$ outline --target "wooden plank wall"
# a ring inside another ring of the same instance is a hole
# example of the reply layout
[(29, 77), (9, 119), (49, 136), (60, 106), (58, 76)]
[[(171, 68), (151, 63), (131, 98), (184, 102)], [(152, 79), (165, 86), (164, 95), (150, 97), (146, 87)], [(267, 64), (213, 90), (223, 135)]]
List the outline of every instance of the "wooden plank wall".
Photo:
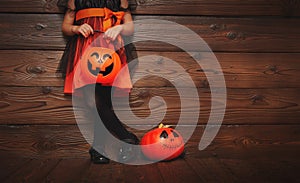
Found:
[[(228, 91), (227, 109), (222, 127), (213, 144), (204, 151), (198, 152), (196, 148), (200, 138), (201, 130), (192, 138), (188, 147), (197, 157), (204, 154), (217, 153), (218, 157), (228, 159), (223, 163), (229, 166), (239, 162), (243, 158), (255, 158), (256, 152), (265, 157), (272, 155), (272, 158), (290, 163), (292, 168), (297, 165), (298, 159), (300, 140), (300, 100), (299, 96), (300, 82), (300, 1), (296, 0), (213, 0), (139, 0), (131, 2), (134, 19), (139, 20), (150, 18), (155, 18), (173, 21), (188, 27), (201, 36), (208, 44), (216, 55), (223, 69)], [(78, 131), (72, 110), (71, 98), (63, 95), (63, 82), (55, 73), (66, 42), (61, 32), (60, 26), (63, 18), (63, 11), (57, 7), (57, 0), (2, 0), (0, 4), (0, 111), (0, 156), (44, 157), (68, 157), (71, 151), (74, 157), (85, 157), (88, 146)], [(187, 54), (171, 46), (156, 42), (135, 44), (139, 56), (155, 54), (168, 57), (177, 61), (184, 66), (195, 82), (198, 88), (201, 104), (201, 114), (198, 124), (200, 129), (206, 124), (210, 111), (210, 93), (207, 80)], [(149, 112), (147, 107), (149, 98), (158, 95), (164, 97), (170, 108), (165, 119), (166, 123), (176, 124), (180, 107), (177, 100), (172, 99), (178, 97), (173, 86), (163, 80), (154, 80), (150, 78), (136, 84), (133, 90), (132, 97), (133, 110), (141, 116), (147, 116)]]

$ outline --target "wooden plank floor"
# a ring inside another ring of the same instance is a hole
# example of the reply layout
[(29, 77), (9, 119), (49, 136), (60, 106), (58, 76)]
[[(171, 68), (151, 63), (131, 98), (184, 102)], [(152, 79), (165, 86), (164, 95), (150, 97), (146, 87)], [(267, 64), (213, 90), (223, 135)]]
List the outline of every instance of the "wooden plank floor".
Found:
[[(37, 126), (13, 126), (9, 127), (5, 126), (0, 126), (0, 140), (1, 144), (0, 155), (0, 182), (168, 182), (264, 182), (298, 182), (300, 178), (298, 171), (300, 167), (300, 161), (299, 157), (300, 151), (299, 145), (300, 129), (300, 125), (250, 125), (222, 126), (218, 134), (213, 142), (209, 147), (202, 151), (197, 150), (198, 144), (205, 126), (198, 126), (193, 135), (186, 145), (186, 155), (184, 158), (169, 162), (161, 162), (145, 165), (127, 165), (112, 161), (109, 165), (95, 165), (90, 162), (88, 152), (89, 146), (81, 135), (76, 125), (48, 126), (35, 125)], [(143, 156), (139, 154), (136, 160), (144, 160)], [(143, 133), (137, 132), (137, 136), (141, 137)], [(3, 135), (4, 131), (10, 133)], [(10, 139), (13, 135), (15, 140)]]
[(41, 158), (37, 159), (17, 158), (11, 158), (1, 157), (1, 176), (0, 178), (1, 182), (114, 182), (197, 182), (299, 182), (300, 178), (298, 171), (300, 167), (300, 161), (294, 158), (281, 156), (276, 157), (276, 162), (273, 157), (261, 156), (265, 153), (255, 154), (260, 158), (250, 159), (218, 158), (218, 156), (202, 157), (200, 151), (197, 156), (187, 155), (185, 159), (180, 159), (170, 162), (161, 162), (149, 165), (137, 166), (121, 164), (114, 162), (107, 165), (100, 165), (92, 164), (88, 158), (66, 159), (47, 159)]

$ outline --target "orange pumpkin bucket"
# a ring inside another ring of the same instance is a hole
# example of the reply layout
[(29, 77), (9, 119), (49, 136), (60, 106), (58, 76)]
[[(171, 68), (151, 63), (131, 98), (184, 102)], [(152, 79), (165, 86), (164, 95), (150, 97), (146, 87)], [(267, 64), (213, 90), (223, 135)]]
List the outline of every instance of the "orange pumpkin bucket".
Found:
[(113, 83), (114, 80), (121, 68), (121, 61), (119, 56), (114, 50), (102, 47), (92, 47), (88, 49), (87, 49), (84, 54), (81, 61), (81, 65), (82, 73), (88, 78), (97, 82), (98, 83)]
[(182, 155), (183, 157), (184, 149), (184, 142), (183, 138), (178, 131), (162, 124), (159, 127), (152, 130), (146, 133), (141, 140), (141, 149), (143, 153), (148, 159), (155, 160), (163, 160), (167, 161), (172, 160)]

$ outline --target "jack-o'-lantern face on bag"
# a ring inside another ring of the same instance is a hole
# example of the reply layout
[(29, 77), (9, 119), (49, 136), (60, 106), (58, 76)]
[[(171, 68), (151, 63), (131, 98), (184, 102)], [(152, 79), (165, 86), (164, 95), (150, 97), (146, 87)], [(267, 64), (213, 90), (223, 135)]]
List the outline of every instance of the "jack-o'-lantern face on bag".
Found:
[(121, 61), (119, 55), (113, 50), (107, 48), (99, 47), (90, 47), (92, 48), (87, 49), (84, 54), (82, 58), (81, 64), (83, 74), (89, 78), (98, 82), (105, 83), (112, 83), (117, 75), (121, 68)]
[[(184, 150), (184, 143), (183, 138), (180, 134), (179, 132), (174, 129), (168, 127), (164, 127), (162, 126), (160, 127), (152, 130), (146, 133), (141, 140), (141, 145), (142, 145), (141, 149), (144, 155), (148, 158), (154, 160), (171, 160), (176, 158), (182, 154)], [(152, 146), (147, 146), (150, 145)]]

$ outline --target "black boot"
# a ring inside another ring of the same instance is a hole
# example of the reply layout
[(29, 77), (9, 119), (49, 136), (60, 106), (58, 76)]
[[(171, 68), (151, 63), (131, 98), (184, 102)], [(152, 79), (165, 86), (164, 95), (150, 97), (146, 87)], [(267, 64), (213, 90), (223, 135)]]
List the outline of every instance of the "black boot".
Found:
[(109, 159), (103, 155), (101, 155), (105, 153), (100, 154), (97, 150), (96, 151), (93, 147), (91, 148), (90, 148), (89, 152), (91, 159), (91, 161), (95, 164), (108, 164), (110, 161), (110, 159)]
[(127, 144), (122, 145), (122, 146), (119, 150), (119, 161), (125, 163), (130, 161), (136, 158), (138, 150), (136, 146), (135, 148), (133, 145), (137, 145), (139, 144), (139, 140), (135, 134), (130, 133), (130, 138), (125, 139), (121, 140)]

